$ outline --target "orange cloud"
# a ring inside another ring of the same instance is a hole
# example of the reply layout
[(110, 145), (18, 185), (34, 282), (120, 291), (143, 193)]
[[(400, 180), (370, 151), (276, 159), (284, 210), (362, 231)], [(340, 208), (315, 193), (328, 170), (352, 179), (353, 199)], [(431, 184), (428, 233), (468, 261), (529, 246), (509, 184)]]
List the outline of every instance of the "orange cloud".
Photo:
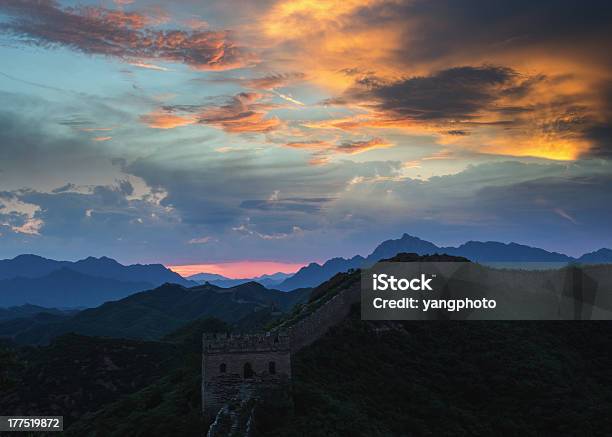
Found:
[(386, 26), (363, 26), (354, 18), (359, 12), (386, 3), (381, 0), (334, 0), (324, 1), (302, 0), (285, 0), (277, 2), (259, 21), (260, 26), (257, 30), (257, 36), (264, 39), (268, 45), (278, 46), (280, 53), (275, 53), (270, 61), (275, 65), (308, 71), (310, 80), (323, 87), (336, 91), (344, 89), (353, 82), (353, 78), (345, 73), (347, 68), (369, 71), (374, 65), (380, 73), (383, 69), (392, 74), (400, 74), (393, 64), (384, 61), (400, 43), (397, 30)]
[(276, 117), (266, 118), (267, 112), (275, 106), (259, 102), (265, 96), (255, 93), (239, 93), (229, 99), (225, 105), (187, 107), (179, 106), (168, 106), (140, 117), (140, 121), (153, 128), (160, 129), (171, 129), (192, 124), (205, 124), (217, 127), (231, 133), (262, 133), (269, 132), (281, 126), (282, 122)]
[(369, 140), (359, 141), (347, 141), (337, 144), (332, 143), (325, 141), (313, 140), (315, 141), (291, 142), (284, 145), (288, 147), (302, 149), (350, 154), (356, 154), (375, 149), (392, 147), (392, 144), (381, 138), (374, 138)]
[(140, 120), (151, 127), (164, 129), (168, 129), (197, 123), (218, 127), (229, 133), (263, 133), (271, 131), (281, 126), (282, 122), (276, 117), (266, 118), (267, 112), (274, 106), (261, 103), (262, 95), (255, 93), (239, 93), (231, 98), (225, 105), (213, 106), (184, 107), (178, 106), (174, 107), (170, 106), (140, 117)]
[(230, 102), (226, 105), (215, 107), (202, 111), (199, 115), (199, 122), (219, 127), (227, 132), (236, 133), (255, 132), (264, 133), (275, 129), (281, 125), (281, 121), (277, 118), (265, 118), (266, 114), (264, 111), (270, 108), (268, 105), (262, 105), (256, 102), (263, 96), (255, 93), (240, 93), (232, 98)]
[(140, 117), (141, 122), (146, 123), (149, 127), (157, 129), (171, 129), (196, 123), (196, 118), (191, 115), (178, 115), (162, 111), (156, 111), (149, 114), (144, 115)]

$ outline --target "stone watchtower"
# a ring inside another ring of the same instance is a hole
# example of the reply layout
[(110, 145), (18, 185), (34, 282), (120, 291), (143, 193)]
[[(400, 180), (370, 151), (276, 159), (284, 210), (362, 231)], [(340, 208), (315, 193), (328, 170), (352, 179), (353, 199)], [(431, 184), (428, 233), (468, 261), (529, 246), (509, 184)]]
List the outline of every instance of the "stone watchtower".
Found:
[(204, 334), (203, 340), (202, 393), (202, 404), (204, 415), (210, 419), (214, 417), (224, 405), (233, 400), (245, 391), (249, 391), (249, 395), (255, 389), (268, 385), (278, 385), (289, 381), (291, 377), (290, 348), (289, 336), (281, 333), (269, 333), (261, 335)]

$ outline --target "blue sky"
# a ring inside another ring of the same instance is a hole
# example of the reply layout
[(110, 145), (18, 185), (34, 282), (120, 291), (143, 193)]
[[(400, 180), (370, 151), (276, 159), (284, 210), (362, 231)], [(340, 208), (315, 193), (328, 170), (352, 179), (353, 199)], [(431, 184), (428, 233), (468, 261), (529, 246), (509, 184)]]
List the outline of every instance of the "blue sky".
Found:
[(605, 2), (484, 2), (355, 0), (339, 2), (283, 1), (167, 2), (131, 1), (77, 2), (9, 0), (0, 3), (0, 199), (0, 258), (28, 252), (66, 260), (102, 254), (126, 262), (162, 262), (170, 265), (273, 261), (293, 265), (371, 251), (380, 241), (408, 232), (442, 245), (474, 240), (516, 241), (574, 255), (612, 245), (610, 134), (612, 87), (610, 8)]

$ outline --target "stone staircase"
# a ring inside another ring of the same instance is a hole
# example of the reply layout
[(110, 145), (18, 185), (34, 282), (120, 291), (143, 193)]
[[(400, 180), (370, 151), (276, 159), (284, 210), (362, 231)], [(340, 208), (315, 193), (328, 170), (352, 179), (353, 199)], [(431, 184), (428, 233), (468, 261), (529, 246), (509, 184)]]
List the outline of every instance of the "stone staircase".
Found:
[(255, 404), (255, 388), (249, 384), (244, 384), (237, 395), (220, 410), (208, 430), (207, 437), (250, 437), (252, 432), (252, 426)]

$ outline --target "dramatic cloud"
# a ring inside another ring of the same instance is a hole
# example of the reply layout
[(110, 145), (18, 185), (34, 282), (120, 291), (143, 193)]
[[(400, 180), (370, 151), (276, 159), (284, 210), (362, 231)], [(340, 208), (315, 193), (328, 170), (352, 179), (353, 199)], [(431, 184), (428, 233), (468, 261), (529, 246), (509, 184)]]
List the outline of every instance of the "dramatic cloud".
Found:
[(531, 156), (562, 160), (573, 160), (586, 155), (606, 156), (603, 140), (610, 124), (608, 99), (603, 92), (611, 77), (609, 23), (612, 19), (612, 8), (608, 2), (597, 1), (584, 5), (574, 0), (531, 2), (483, 2), (476, 0), (458, 3), (451, 0), (374, 0), (316, 3), (293, 0), (279, 1), (264, 14), (261, 29), (269, 44), (275, 44), (276, 50), (269, 60), (275, 65), (309, 72), (309, 79), (339, 96), (328, 101), (345, 108), (357, 109), (356, 114), (305, 122), (311, 128), (333, 128), (364, 132), (370, 129), (402, 129), (407, 135), (432, 135), (440, 144), (486, 153), (517, 156)]
[(365, 89), (356, 88), (348, 92), (349, 100), (359, 99), (366, 102), (373, 100), (377, 110), (388, 112), (388, 116), (396, 120), (403, 119), (409, 121), (420, 120), (424, 121), (433, 120), (451, 121), (456, 120), (470, 120), (481, 117), (484, 110), (494, 110), (493, 104), (505, 96), (515, 94), (526, 87), (524, 81), (517, 80), (518, 75), (513, 69), (492, 66), (472, 67), (467, 66), (440, 71), (430, 76), (409, 78), (398, 82), (388, 83), (381, 83), (374, 81), (362, 80)]
[(199, 114), (199, 122), (219, 127), (228, 132), (238, 133), (249, 132), (268, 132), (278, 127), (282, 122), (277, 118), (265, 118), (265, 112), (273, 107), (266, 104), (258, 103), (262, 95), (255, 93), (240, 93), (232, 98), (228, 104), (217, 107), (206, 109)]
[(514, 241), (575, 253), (612, 244), (609, 236), (612, 147), (612, 39), (609, 31), (612, 9), (607, 1), (545, 0), (541, 1), (419, 0), (227, 0), (164, 2), (117, 0), (103, 3), (60, 0), (0, 0), (1, 57), (8, 60), (0, 75), (0, 254), (11, 257), (24, 251), (62, 257), (109, 255), (129, 261), (199, 264), (249, 259), (299, 263), (369, 252), (379, 241), (409, 232), (442, 244), (460, 243), (468, 239)]
[[(59, 3), (52, 0), (7, 0), (0, 3), (0, 12), (11, 18), (1, 26), (3, 30), (22, 39), (25, 43), (43, 46), (64, 46), (90, 54), (112, 56), (131, 62), (138, 59), (149, 60), (159, 60), (184, 63), (197, 70), (224, 70), (244, 66), (250, 59), (243, 50), (230, 41), (228, 32), (170, 30), (156, 30), (150, 26), (160, 23), (157, 18), (134, 12), (127, 12), (96, 7), (61, 7)], [(138, 66), (156, 67), (149, 64), (136, 62)]]
[(168, 129), (198, 123), (218, 127), (229, 133), (263, 133), (271, 131), (279, 127), (282, 121), (274, 117), (266, 118), (267, 112), (275, 106), (259, 102), (264, 96), (257, 93), (240, 93), (230, 98), (226, 104), (217, 106), (167, 106), (155, 112), (141, 116), (141, 121), (153, 128)]
[(356, 105), (367, 110), (370, 114), (307, 124), (311, 128), (329, 128), (353, 131), (366, 128), (399, 129), (417, 134), (436, 135), (441, 143), (493, 153), (520, 156), (535, 156), (562, 160), (575, 159), (590, 149), (586, 136), (589, 126), (597, 125), (601, 116), (588, 108), (585, 95), (564, 95), (560, 93), (555, 97), (548, 96), (541, 102), (542, 86), (547, 86), (549, 91), (566, 81), (562, 78), (548, 78), (542, 75), (526, 76), (510, 68), (484, 65), (479, 67), (465, 66), (442, 70), (427, 76), (412, 77), (396, 81), (386, 81), (373, 76), (361, 78), (340, 97), (328, 101), (340, 105)]

